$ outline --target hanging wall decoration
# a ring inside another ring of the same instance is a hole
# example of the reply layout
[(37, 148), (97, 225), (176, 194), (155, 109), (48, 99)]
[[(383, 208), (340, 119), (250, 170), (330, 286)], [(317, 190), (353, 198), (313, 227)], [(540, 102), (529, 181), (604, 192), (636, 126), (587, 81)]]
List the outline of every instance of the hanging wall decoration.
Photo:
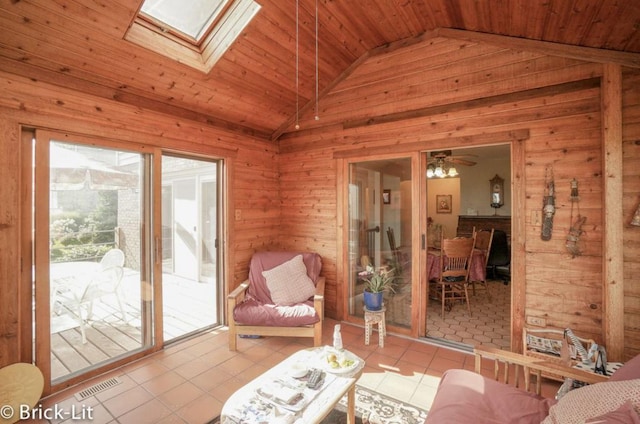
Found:
[(543, 200), (543, 223), (541, 233), (541, 240), (547, 241), (551, 239), (553, 226), (553, 217), (555, 213), (555, 188), (554, 183), (553, 170), (551, 166), (547, 166), (545, 170), (545, 190)]
[[(580, 199), (578, 191), (578, 181), (574, 178), (571, 182), (571, 190), (570, 198), (571, 204), (570, 225), (570, 229), (566, 239), (566, 247), (573, 258), (582, 254), (582, 252), (578, 243), (583, 232), (582, 227), (586, 221), (586, 217), (581, 216), (579, 206), (579, 201)], [(577, 205), (577, 216), (574, 222), (574, 204)]]

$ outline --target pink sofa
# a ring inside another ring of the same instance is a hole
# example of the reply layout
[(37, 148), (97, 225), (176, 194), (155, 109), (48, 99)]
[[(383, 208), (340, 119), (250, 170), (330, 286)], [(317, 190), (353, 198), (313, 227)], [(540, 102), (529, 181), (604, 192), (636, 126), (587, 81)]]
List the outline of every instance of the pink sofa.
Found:
[[(594, 374), (581, 376), (597, 382), (569, 392), (558, 401), (546, 398), (505, 383), (499, 382), (467, 370), (455, 369), (446, 371), (441, 380), (434, 400), (427, 417), (426, 424), (443, 423), (516, 423), (520, 424), (535, 423), (553, 424), (558, 423), (566, 424), (591, 422), (596, 423), (639, 423), (640, 397), (640, 354), (619, 369), (608, 379)], [(536, 371), (536, 360), (506, 351), (505, 361)], [(564, 369), (575, 378), (582, 375), (572, 368)], [(479, 369), (480, 359), (476, 356), (476, 370)], [(561, 371), (557, 364), (553, 370)], [(548, 368), (543, 368), (543, 372), (549, 372)], [(485, 357), (481, 351), (479, 357)]]

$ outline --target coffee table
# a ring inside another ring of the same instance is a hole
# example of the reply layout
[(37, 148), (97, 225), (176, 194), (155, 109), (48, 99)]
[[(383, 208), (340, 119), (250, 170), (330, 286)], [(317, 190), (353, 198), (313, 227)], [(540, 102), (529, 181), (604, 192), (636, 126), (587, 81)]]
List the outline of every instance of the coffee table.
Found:
[[(328, 346), (301, 350), (295, 353), (233, 393), (225, 403), (221, 412), (221, 424), (256, 422), (257, 421), (291, 423), (318, 423), (327, 416), (345, 394), (347, 394), (347, 423), (355, 424), (355, 384), (362, 373), (365, 361), (345, 349), (343, 355), (355, 361), (353, 366), (344, 369), (332, 370), (325, 358), (334, 349)], [(319, 368), (326, 372), (325, 380), (322, 386), (315, 390), (307, 388), (304, 379), (297, 379), (292, 376), (301, 366), (309, 368)], [(285, 386), (283, 393), (295, 389), (302, 393), (302, 400), (292, 405), (283, 405), (263, 395), (272, 392), (275, 384)]]

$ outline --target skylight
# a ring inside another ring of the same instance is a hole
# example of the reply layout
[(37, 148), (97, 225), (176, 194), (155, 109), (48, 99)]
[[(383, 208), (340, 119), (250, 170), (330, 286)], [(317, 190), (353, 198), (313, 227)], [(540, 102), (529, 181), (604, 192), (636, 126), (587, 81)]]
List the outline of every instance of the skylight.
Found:
[(253, 0), (145, 0), (137, 16), (125, 36), (127, 40), (204, 72), (208, 73), (215, 64), (247, 26), (260, 9), (260, 5)]
[(182, 0), (145, 0), (140, 11), (161, 25), (164, 24), (186, 35), (199, 42), (206, 33), (209, 27), (223, 9), (228, 0), (192, 0), (187, 3)]

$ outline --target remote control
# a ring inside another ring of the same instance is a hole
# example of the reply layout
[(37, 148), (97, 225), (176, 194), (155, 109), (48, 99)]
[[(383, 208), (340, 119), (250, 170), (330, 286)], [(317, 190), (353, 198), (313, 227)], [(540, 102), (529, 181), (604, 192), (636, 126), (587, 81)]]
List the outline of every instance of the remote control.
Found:
[(307, 381), (307, 387), (312, 388), (310, 389), (315, 389), (322, 383), (324, 375), (324, 373), (322, 370), (313, 368), (315, 369), (312, 369)]

